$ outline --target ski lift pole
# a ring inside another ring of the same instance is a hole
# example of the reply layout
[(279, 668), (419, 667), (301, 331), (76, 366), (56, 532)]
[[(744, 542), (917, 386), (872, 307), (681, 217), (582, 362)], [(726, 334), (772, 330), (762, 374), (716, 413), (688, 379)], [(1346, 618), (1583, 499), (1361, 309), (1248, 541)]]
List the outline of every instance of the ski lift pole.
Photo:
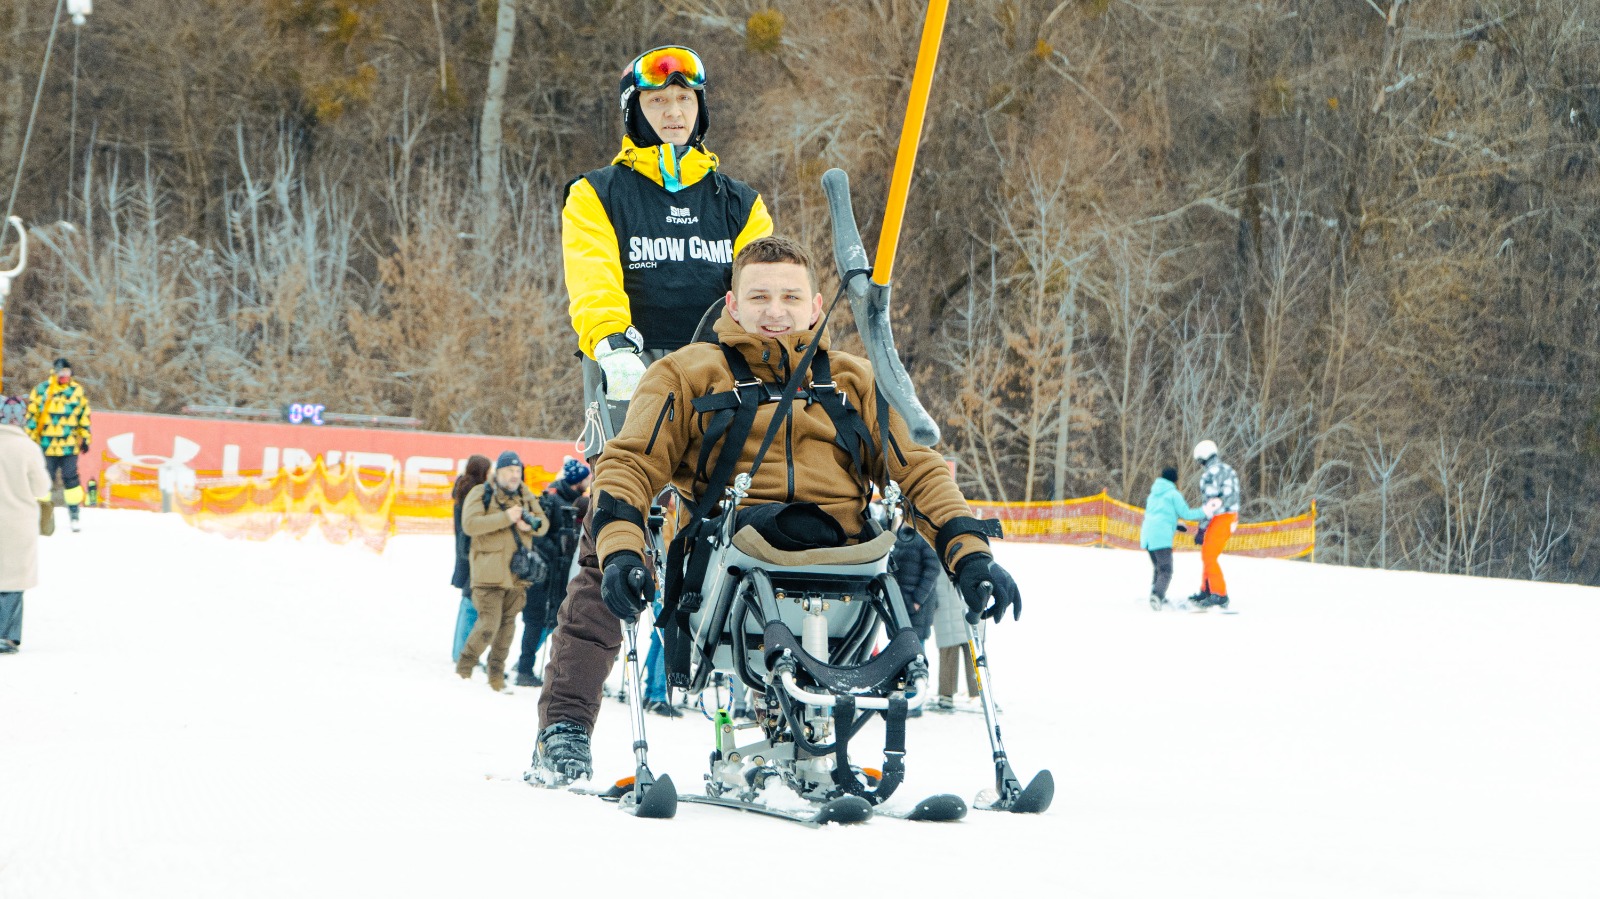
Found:
[(949, 0), (930, 0), (926, 15), (906, 113), (903, 124), (872, 276), (873, 283), (887, 291), (891, 283), (898, 241), (902, 226), (934, 72), (936, 67)]
[(906, 422), (913, 440), (929, 447), (939, 443), (939, 428), (918, 399), (914, 387), (895, 348), (889, 316), (893, 266), (948, 7), (948, 0), (930, 0), (902, 130), (875, 265), (870, 267), (853, 215), (846, 172), (831, 168), (821, 179), (829, 202), (833, 228), (835, 260), (851, 300), (853, 314), (871, 362), (879, 390)]
[(18, 233), (18, 258), (16, 266), (10, 270), (0, 271), (0, 388), (4, 387), (4, 320), (6, 300), (13, 280), (25, 270), (27, 259), (27, 233), (22, 224), (22, 220), (16, 216), (10, 216), (8, 222)]

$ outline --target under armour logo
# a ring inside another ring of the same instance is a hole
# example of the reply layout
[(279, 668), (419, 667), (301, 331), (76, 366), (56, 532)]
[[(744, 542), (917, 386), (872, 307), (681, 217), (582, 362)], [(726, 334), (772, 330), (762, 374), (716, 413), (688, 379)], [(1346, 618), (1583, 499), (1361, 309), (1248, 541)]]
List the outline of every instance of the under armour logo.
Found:
[(107, 441), (107, 447), (117, 458), (117, 463), (135, 467), (159, 469), (170, 467), (180, 467), (188, 470), (188, 463), (199, 455), (201, 448), (199, 444), (181, 436), (174, 436), (172, 454), (168, 456), (135, 453), (135, 433), (129, 432), (110, 437)]

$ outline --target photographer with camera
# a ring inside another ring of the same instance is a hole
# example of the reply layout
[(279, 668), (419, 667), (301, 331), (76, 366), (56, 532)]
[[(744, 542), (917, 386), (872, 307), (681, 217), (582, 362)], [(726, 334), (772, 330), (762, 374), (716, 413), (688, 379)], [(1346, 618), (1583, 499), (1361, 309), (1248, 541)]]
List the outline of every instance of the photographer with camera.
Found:
[(495, 692), (510, 693), (503, 677), (518, 614), (524, 606), (526, 585), (545, 579), (548, 564), (532, 546), (530, 541), (545, 534), (549, 527), (535, 498), (523, 484), (523, 463), (513, 450), (501, 452), (491, 479), (473, 488), (462, 502), (462, 529), (471, 539), (470, 566), (473, 604), (479, 616), (455, 665), (458, 676), (468, 680), (486, 646), (490, 649), (487, 661), (489, 685)]
[(522, 610), (523, 630), (519, 656), (515, 666), (515, 686), (542, 687), (542, 679), (534, 672), (535, 658), (546, 637), (555, 626), (557, 613), (565, 593), (579, 538), (579, 524), (588, 506), (587, 488), (591, 478), (591, 468), (570, 455), (563, 459), (562, 473), (539, 497), (540, 506), (549, 525), (548, 531), (534, 542), (535, 548), (543, 555), (548, 567), (546, 577), (529, 585), (526, 590), (526, 604)]

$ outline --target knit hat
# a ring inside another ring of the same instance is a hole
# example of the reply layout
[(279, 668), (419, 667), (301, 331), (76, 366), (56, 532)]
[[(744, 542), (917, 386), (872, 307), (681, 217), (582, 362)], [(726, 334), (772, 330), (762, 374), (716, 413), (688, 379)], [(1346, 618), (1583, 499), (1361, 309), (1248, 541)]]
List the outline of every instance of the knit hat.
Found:
[(1178, 477), (1178, 473), (1176, 467), (1168, 466), (1163, 469), (1161, 473), (1161, 477), (1175, 484), (1177, 483)]
[(499, 456), (496, 463), (496, 471), (511, 466), (523, 467), (523, 462), (515, 451), (511, 450), (505, 450)]
[(71, 362), (64, 357), (59, 357), (53, 361), (53, 370), (58, 371), (72, 368)]
[(0, 425), (14, 425), (21, 427), (25, 425), (26, 409), (24, 401), (19, 397), (6, 397), (0, 404)]
[(562, 482), (570, 486), (575, 486), (589, 477), (592, 470), (585, 464), (570, 456), (565, 456), (563, 464), (561, 478)]

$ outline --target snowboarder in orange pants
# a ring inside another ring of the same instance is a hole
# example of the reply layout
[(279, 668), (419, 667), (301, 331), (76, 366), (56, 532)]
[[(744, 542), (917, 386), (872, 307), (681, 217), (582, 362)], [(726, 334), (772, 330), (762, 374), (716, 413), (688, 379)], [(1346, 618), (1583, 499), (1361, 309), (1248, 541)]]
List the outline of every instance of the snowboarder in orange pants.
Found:
[(1216, 444), (1209, 439), (1200, 441), (1194, 448), (1194, 459), (1205, 468), (1201, 478), (1202, 507), (1208, 518), (1201, 524), (1203, 575), (1200, 592), (1190, 597), (1191, 604), (1197, 608), (1219, 607), (1227, 610), (1229, 601), (1225, 579), (1219, 563), (1219, 558), (1234, 529), (1241, 503), (1240, 485), (1235, 470), (1220, 459)]

